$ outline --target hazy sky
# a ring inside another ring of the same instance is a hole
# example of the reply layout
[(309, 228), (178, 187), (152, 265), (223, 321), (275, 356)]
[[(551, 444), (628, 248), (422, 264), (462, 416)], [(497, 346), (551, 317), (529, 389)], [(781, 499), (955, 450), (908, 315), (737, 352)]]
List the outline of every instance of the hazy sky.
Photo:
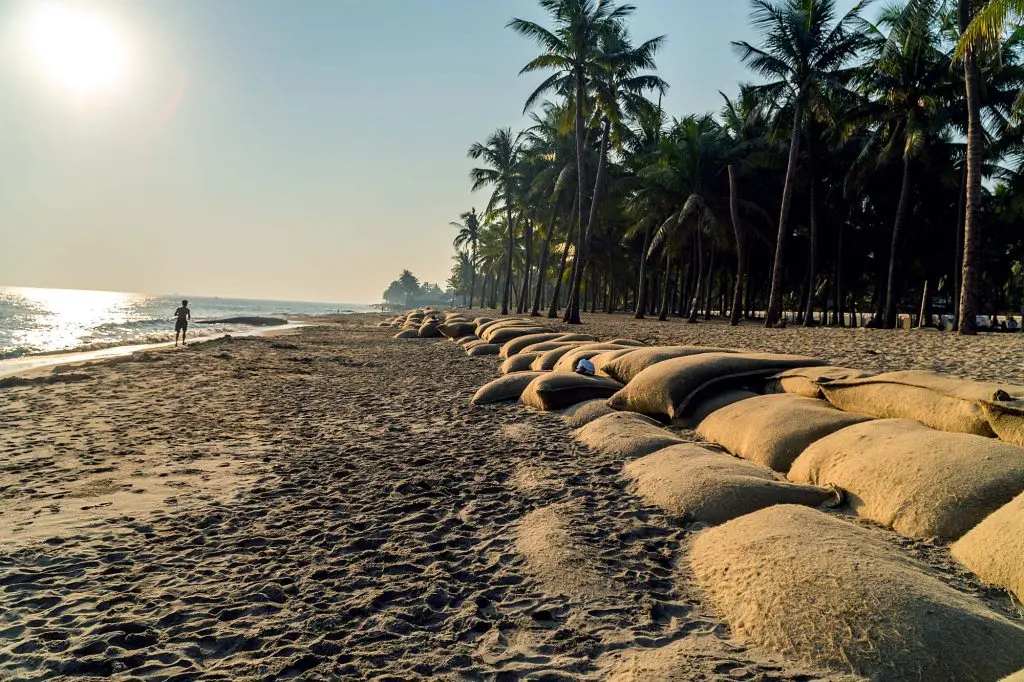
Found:
[[(25, 39), (40, 2), (5, 0), (0, 13), (0, 284), (373, 303), (404, 266), (424, 280), (443, 283), (449, 273), (453, 231), (447, 224), (471, 206), (484, 207), (487, 196), (469, 192), (467, 147), (500, 126), (523, 127), (522, 103), (541, 77), (517, 75), (519, 68), (536, 53), (535, 45), (503, 28), (512, 16), (543, 20), (534, 0), (69, 0), (64, 4), (84, 8), (77, 16), (103, 16), (130, 68), (108, 88), (79, 94), (45, 70)], [(631, 30), (637, 41), (667, 33), (658, 71), (672, 86), (664, 104), (669, 115), (718, 110), (721, 90), (731, 94), (739, 80), (748, 78), (730, 49), (729, 40), (750, 38), (747, 0), (632, 0), (637, 7)], [(71, 78), (94, 75), (74, 63)]]

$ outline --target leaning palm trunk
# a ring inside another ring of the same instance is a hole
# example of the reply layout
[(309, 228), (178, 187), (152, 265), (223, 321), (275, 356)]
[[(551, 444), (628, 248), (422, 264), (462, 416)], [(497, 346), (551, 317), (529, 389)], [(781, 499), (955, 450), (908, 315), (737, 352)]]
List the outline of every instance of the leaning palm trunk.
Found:
[(799, 155), (804, 103), (798, 95), (794, 109), (794, 118), (790, 151), (781, 205), (776, 247), (773, 263), (772, 277), (768, 308), (765, 326), (770, 327), (777, 325), (781, 315), (784, 275), (783, 271), (785, 238), (788, 227), (791, 204)]
[(553, 319), (557, 318), (558, 314), (558, 306), (562, 282), (564, 278), (567, 262), (568, 252), (574, 236), (574, 227), (577, 222), (579, 207), (578, 199), (577, 199), (570, 214), (570, 219), (567, 225), (567, 231), (565, 243), (564, 243), (559, 267), (555, 281), (551, 303), (548, 313), (548, 318)]
[[(973, 50), (969, 49), (964, 58), (965, 83), (968, 112), (966, 204), (965, 212), (963, 256), (959, 313), (959, 334), (964, 335), (976, 334), (976, 318), (979, 307), (978, 294), (978, 245), (980, 241), (979, 209), (981, 200), (982, 164), (982, 127), (979, 96), (979, 73)], [(972, 6), (970, 0), (958, 0), (958, 17), (961, 34), (966, 30), (972, 18)]]
[(647, 274), (646, 270), (647, 258), (647, 252), (649, 247), (651, 231), (649, 222), (645, 229), (643, 247), (640, 256), (639, 276), (636, 309), (634, 315), (634, 319), (644, 319), (647, 302), (646, 292), (647, 288), (646, 284)]
[(547, 232), (542, 250), (539, 264), (537, 285), (533, 305), (531, 312), (531, 316), (535, 317), (540, 316), (539, 310), (542, 304), (542, 297), (544, 288), (546, 284), (546, 277), (545, 277), (551, 242), (556, 228), (557, 203), (552, 201), (552, 205), (549, 218), (547, 225)]
[(896, 282), (895, 278), (899, 241), (901, 237), (907, 209), (912, 180), (912, 159), (905, 156), (901, 191), (892, 236), (886, 293), (884, 319), (884, 326), (891, 329), (896, 327), (897, 317), (896, 307), (897, 303)]
[[(580, 289), (589, 257), (589, 246), (597, 211), (599, 206), (601, 188), (606, 169), (607, 153), (611, 123), (609, 119), (605, 119), (602, 133), (600, 153), (593, 194), (590, 207), (589, 216), (585, 230), (578, 239), (579, 247), (577, 255), (579, 262), (574, 269), (574, 275), (570, 290), (570, 295), (564, 319), (565, 323), (580, 324)], [(581, 211), (580, 229), (583, 230), (582, 217)]]
[(696, 323), (702, 294), (702, 284), (704, 273), (704, 262), (701, 241), (699, 231), (695, 233), (696, 248), (697, 272), (694, 285), (694, 290), (692, 302), (688, 302), (690, 309), (688, 320), (689, 323)]
[(746, 254), (745, 234), (739, 218), (739, 203), (736, 178), (733, 165), (729, 164), (728, 169), (728, 175), (730, 198), (730, 210), (737, 247), (737, 266), (730, 320), (731, 326), (738, 326), (742, 312), (743, 281), (745, 276)]
[(661, 303), (658, 320), (660, 321), (668, 321), (669, 296), (671, 277), (671, 249), (666, 246), (665, 253), (665, 269), (663, 279), (663, 285)]

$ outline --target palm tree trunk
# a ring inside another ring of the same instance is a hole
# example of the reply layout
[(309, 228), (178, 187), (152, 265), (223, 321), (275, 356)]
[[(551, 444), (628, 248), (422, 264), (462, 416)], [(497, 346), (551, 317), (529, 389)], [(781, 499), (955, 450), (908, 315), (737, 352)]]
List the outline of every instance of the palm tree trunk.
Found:
[(583, 274), (579, 261), (584, 248), (584, 241), (586, 237), (584, 222), (586, 182), (585, 173), (585, 143), (584, 98), (586, 93), (585, 76), (582, 67), (578, 67), (575, 74), (576, 85), (575, 110), (575, 122), (578, 190), (577, 199), (579, 210), (577, 218), (577, 245), (570, 284), (569, 299), (567, 303), (564, 321), (568, 323), (579, 324), (579, 289)]
[[(570, 296), (564, 319), (566, 323), (577, 324), (581, 323), (579, 315), (580, 299), (580, 288), (589, 257), (589, 246), (598, 208), (600, 201), (600, 192), (606, 169), (607, 153), (611, 123), (607, 118), (603, 125), (599, 158), (593, 194), (585, 231), (580, 235), (578, 255), (580, 262), (579, 267), (575, 269), (574, 281), (570, 289)], [(584, 230), (582, 218), (583, 212), (581, 208), (580, 230)], [(581, 206), (585, 205), (581, 198)]]
[(650, 244), (651, 228), (649, 222), (645, 229), (643, 247), (640, 256), (638, 287), (638, 294), (634, 319), (645, 319), (645, 310), (647, 302), (646, 291), (647, 293), (646, 281), (648, 275), (646, 271), (647, 257), (647, 252)]
[(691, 308), (688, 319), (688, 323), (696, 323), (699, 311), (699, 304), (702, 297), (702, 283), (704, 276), (704, 260), (702, 250), (702, 241), (698, 230), (695, 234), (696, 247), (697, 272), (695, 280), (693, 299), (690, 305)]
[(661, 321), (667, 321), (668, 315), (669, 292), (671, 279), (671, 250), (666, 244), (665, 253), (665, 268), (663, 276), (663, 285), (661, 295), (661, 303), (658, 320)]
[(540, 259), (538, 274), (538, 278), (531, 316), (536, 317), (540, 316), (539, 309), (542, 303), (542, 296), (544, 288), (546, 284), (546, 272), (551, 242), (556, 228), (557, 208), (557, 202), (553, 201), (547, 225), (547, 231)]
[(964, 234), (965, 208), (965, 199), (967, 176), (967, 164), (965, 160), (960, 184), (955, 229), (954, 252), (954, 260), (952, 272), (952, 285), (950, 297), (953, 307), (953, 331), (957, 331), (959, 327), (960, 293), (960, 283), (962, 259), (962, 239)]
[(803, 323), (803, 327), (812, 327), (814, 323), (814, 312), (816, 300), (817, 262), (819, 230), (817, 204), (816, 183), (817, 179), (813, 160), (810, 165), (811, 174), (810, 183), (810, 245), (808, 281), (808, 294), (806, 302), (806, 313)]
[(574, 236), (573, 231), (577, 223), (579, 208), (579, 199), (577, 198), (571, 211), (567, 229), (566, 239), (563, 246), (560, 264), (555, 281), (551, 304), (549, 308), (548, 315), (548, 319), (556, 319), (558, 315), (558, 308), (561, 286), (564, 276), (567, 263), (567, 255)]
[(773, 262), (771, 286), (765, 325), (770, 328), (777, 324), (781, 316), (784, 276), (783, 268), (785, 239), (788, 228), (791, 204), (797, 166), (799, 158), (800, 138), (802, 128), (804, 103), (798, 94), (794, 109), (794, 117), (791, 144), (781, 205), (775, 253)]
[(517, 314), (523, 314), (528, 300), (530, 288), (533, 248), (533, 221), (532, 215), (527, 218), (526, 227), (524, 238), (525, 262), (522, 287), (517, 304)]
[(471, 284), (469, 298), (469, 304), (468, 309), (473, 310), (473, 302), (475, 290), (475, 284), (477, 272), (477, 247), (475, 239), (472, 245), (472, 258), (473, 260), (471, 270)]
[(912, 180), (912, 159), (905, 156), (901, 192), (894, 224), (890, 249), (890, 256), (886, 289), (885, 309), (883, 322), (885, 327), (891, 329), (896, 327), (897, 315), (896, 305), (897, 301), (896, 282), (895, 278), (899, 241), (902, 235), (903, 226), (910, 198), (909, 197)]
[(506, 195), (507, 239), (507, 246), (505, 274), (505, 278), (502, 297), (502, 305), (500, 314), (504, 316), (509, 314), (509, 303), (512, 295), (513, 267), (512, 263), (514, 248), (514, 227), (511, 203), (511, 188), (506, 188)]
[[(959, 320), (959, 335), (972, 335), (976, 333), (976, 317), (979, 307), (978, 276), (979, 265), (980, 217), (982, 170), (982, 126), (979, 96), (979, 72), (973, 50), (968, 50), (964, 58), (965, 84), (968, 114), (966, 202), (965, 215), (963, 260), (961, 282)], [(970, 0), (958, 0), (958, 16), (960, 32), (964, 32), (972, 19), (972, 5)]]
[(711, 248), (710, 257), (710, 262), (707, 275), (704, 310), (704, 318), (706, 321), (711, 319), (712, 291), (712, 279), (714, 271), (715, 250)]
[(738, 326), (742, 312), (743, 283), (745, 275), (745, 234), (739, 218), (739, 203), (736, 178), (733, 165), (729, 164), (728, 169), (728, 175), (730, 198), (730, 210), (737, 247), (737, 267), (730, 321), (731, 326)]
[(838, 226), (837, 235), (837, 243), (835, 273), (835, 310), (838, 327), (846, 327), (845, 314), (845, 293), (843, 287), (842, 273), (843, 271), (843, 234), (845, 225), (845, 221), (840, 221)]

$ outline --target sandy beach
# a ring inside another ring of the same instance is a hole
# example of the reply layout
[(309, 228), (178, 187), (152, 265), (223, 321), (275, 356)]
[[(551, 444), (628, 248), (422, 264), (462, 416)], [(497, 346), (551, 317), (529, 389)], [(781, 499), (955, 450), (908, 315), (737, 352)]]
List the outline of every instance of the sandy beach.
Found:
[[(0, 679), (43, 680), (98, 676), (124, 680), (425, 679), (480, 680), (858, 680), (776, 657), (736, 639), (695, 586), (683, 558), (698, 531), (639, 501), (621, 481), (623, 461), (577, 444), (560, 418), (515, 406), (471, 407), (470, 395), (497, 375), (498, 358), (472, 358), (446, 340), (393, 341), (393, 329), (375, 327), (384, 315), (326, 317), (285, 337), (221, 339), (180, 349), (162, 349), (0, 381)], [(930, 369), (972, 378), (1024, 384), (1020, 333), (962, 338), (936, 332), (740, 327), (588, 314), (583, 331), (603, 338), (630, 337), (651, 343), (700, 344), (813, 355), (835, 364), (871, 370)], [(1005, 592), (989, 589), (956, 565), (945, 548), (874, 528), (891, 546), (939, 569), (946, 582), (1019, 622), (1022, 616)]]

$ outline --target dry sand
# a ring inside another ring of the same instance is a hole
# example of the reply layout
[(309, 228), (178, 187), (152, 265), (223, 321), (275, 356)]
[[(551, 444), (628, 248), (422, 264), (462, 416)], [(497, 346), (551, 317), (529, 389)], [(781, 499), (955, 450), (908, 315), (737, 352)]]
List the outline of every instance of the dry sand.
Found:
[[(468, 358), (460, 347), (444, 341), (392, 341), (393, 330), (372, 327), (382, 316), (356, 314), (279, 339), (231, 339), (58, 370), (32, 379), (0, 382), (0, 679), (36, 680), (102, 676), (123, 680), (424, 679), (851, 680), (787, 662), (734, 641), (678, 564), (693, 532), (625, 492), (620, 459), (579, 447), (560, 418), (509, 405), (474, 408), (468, 402), (476, 389), (497, 376), (500, 358)], [(694, 343), (817, 355), (842, 365), (870, 369), (938, 369), (975, 378), (1024, 383), (1023, 334), (960, 339), (938, 333), (738, 328), (717, 323), (690, 325), (595, 315), (584, 330), (604, 338), (633, 337), (656, 343)], [(954, 568), (946, 549), (889, 536), (906, 551), (947, 568), (950, 582), (1007, 612), (1007, 599)]]

